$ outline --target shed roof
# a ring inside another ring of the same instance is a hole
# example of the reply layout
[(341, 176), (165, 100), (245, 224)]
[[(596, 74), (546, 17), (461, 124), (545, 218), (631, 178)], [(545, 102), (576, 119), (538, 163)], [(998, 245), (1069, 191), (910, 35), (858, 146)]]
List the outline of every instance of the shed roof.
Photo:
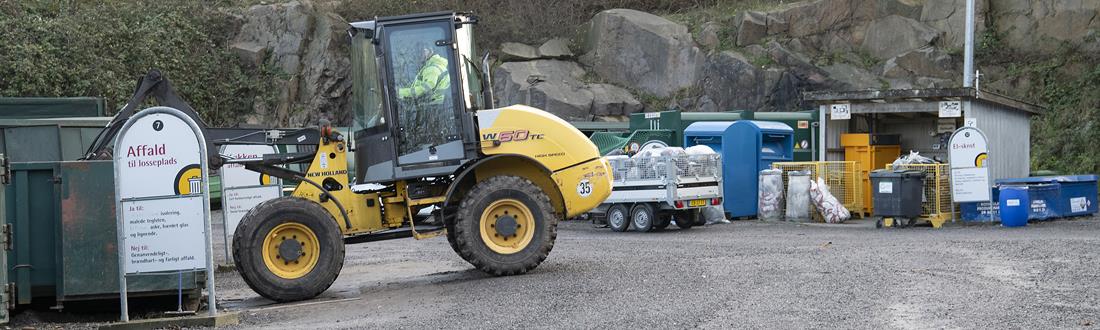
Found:
[(820, 104), (842, 102), (879, 102), (877, 103), (904, 101), (932, 101), (966, 99), (976, 99), (1035, 114), (1041, 114), (1045, 112), (1045, 108), (1035, 104), (984, 90), (980, 91), (973, 88), (936, 88), (932, 89), (902, 89), (880, 90), (832, 91), (818, 91), (802, 92), (803, 100)]

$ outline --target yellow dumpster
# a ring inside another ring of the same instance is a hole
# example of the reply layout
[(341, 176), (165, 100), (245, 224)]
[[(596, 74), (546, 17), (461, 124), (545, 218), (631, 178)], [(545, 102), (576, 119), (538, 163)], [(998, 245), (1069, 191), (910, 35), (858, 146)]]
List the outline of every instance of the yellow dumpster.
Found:
[[(869, 175), (872, 170), (883, 169), (899, 157), (901, 149), (898, 135), (873, 135), (865, 133), (841, 134), (841, 145), (845, 150), (845, 160), (857, 162), (859, 169), (859, 177), (863, 185), (862, 192), (871, 192)], [(868, 216), (872, 211), (872, 193), (863, 193), (863, 213)], [(855, 213), (856, 209), (851, 211)]]

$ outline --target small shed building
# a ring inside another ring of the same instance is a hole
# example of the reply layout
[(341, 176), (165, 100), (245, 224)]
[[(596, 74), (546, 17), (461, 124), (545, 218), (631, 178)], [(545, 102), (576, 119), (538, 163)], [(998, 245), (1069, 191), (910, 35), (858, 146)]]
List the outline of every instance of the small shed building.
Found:
[(1027, 177), (1030, 172), (1030, 130), (1032, 117), (1043, 113), (1044, 109), (1038, 105), (990, 92), (969, 88), (944, 88), (940, 89), (871, 90), (835, 92), (829, 91), (803, 92), (803, 99), (818, 107), (822, 119), (821, 141), (825, 142), (818, 159), (829, 160), (844, 160), (845, 154), (840, 142), (841, 135), (847, 133), (862, 133), (894, 135), (899, 138), (902, 156), (914, 150), (924, 156), (947, 162), (947, 144), (952, 132), (965, 125), (974, 126), (983, 131), (989, 141), (990, 156), (989, 163), (992, 179)]

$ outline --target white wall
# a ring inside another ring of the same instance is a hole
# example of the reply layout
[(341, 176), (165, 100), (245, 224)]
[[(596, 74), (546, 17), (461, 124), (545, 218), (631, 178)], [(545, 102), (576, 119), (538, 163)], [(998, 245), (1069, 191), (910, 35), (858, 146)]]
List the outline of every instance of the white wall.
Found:
[(1023, 111), (1006, 108), (1002, 106), (978, 100), (975, 100), (964, 106), (964, 118), (974, 118), (977, 122), (977, 126), (986, 136), (989, 141), (990, 153), (989, 161), (992, 179), (1027, 177), (1030, 173), (1030, 115)]

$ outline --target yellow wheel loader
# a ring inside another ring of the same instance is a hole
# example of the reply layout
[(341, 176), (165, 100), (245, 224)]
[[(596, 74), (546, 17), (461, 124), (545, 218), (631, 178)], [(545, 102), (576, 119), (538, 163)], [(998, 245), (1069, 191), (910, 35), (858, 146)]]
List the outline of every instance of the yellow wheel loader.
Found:
[(310, 151), (265, 155), (262, 159), (226, 160), (272, 176), (299, 183), (291, 195), (264, 202), (248, 212), (236, 230), (231, 247), (237, 269), (250, 287), (260, 295), (280, 302), (312, 298), (326, 290), (341, 272), (346, 244), (410, 237), (421, 239), (445, 234), (456, 253), (480, 270), (496, 275), (522, 274), (535, 268), (547, 257), (554, 244), (558, 221), (584, 213), (600, 204), (611, 192), (611, 171), (594, 146), (579, 130), (552, 114), (522, 104), (493, 109), (486, 56), (477, 67), (473, 30), (478, 18), (466, 13), (446, 12), (383, 18), (353, 24), (349, 32), (352, 67), (354, 124), (347, 135), (327, 125), (277, 136), (280, 143), (295, 144)]

